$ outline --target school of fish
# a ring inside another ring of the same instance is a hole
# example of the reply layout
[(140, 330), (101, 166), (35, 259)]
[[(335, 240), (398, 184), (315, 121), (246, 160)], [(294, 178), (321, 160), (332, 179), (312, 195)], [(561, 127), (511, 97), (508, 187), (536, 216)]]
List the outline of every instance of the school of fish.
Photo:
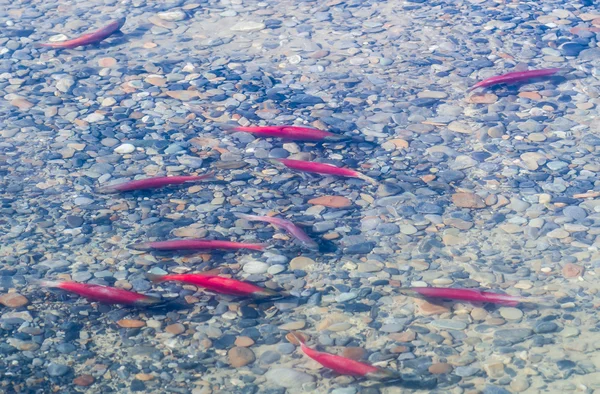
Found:
[[(252, 299), (270, 300), (290, 296), (281, 292), (229, 277), (200, 272), (196, 273), (157, 275), (148, 273), (148, 278), (153, 283), (172, 281), (193, 285), (212, 293)], [(66, 281), (48, 281), (31, 278), (31, 283), (42, 287), (60, 289), (98, 303), (127, 305), (141, 308), (164, 304), (165, 300), (119, 288)], [(305, 338), (299, 333), (291, 332), (287, 339), (299, 346), (303, 354), (339, 374), (365, 379), (403, 381), (400, 372), (375, 366), (333, 354), (319, 351), (307, 346)], [(496, 304), (512, 306), (531, 301), (520, 297), (479, 289), (444, 288), (434, 287), (408, 287), (396, 289), (398, 293), (411, 297), (425, 298), (433, 301), (438, 300)], [(275, 138), (291, 141), (308, 141), (325, 143), (338, 142), (361, 142), (361, 138), (337, 134), (311, 127), (292, 125), (247, 126), (222, 125), (223, 132), (236, 132), (251, 133), (258, 137)], [(269, 245), (210, 239), (173, 239), (161, 241), (151, 241), (128, 245), (130, 249), (149, 252), (154, 251), (166, 252), (234, 250), (263, 251)], [(137, 179), (126, 182), (100, 186), (95, 190), (99, 193), (122, 193), (180, 185), (201, 183), (214, 178), (213, 172), (200, 175), (164, 176)], [(274, 159), (270, 162), (279, 168), (330, 176), (357, 178), (375, 186), (381, 182), (353, 169), (340, 167), (327, 163), (285, 159)], [(250, 222), (261, 222), (286, 231), (303, 248), (314, 251), (319, 250), (319, 243), (309, 235), (298, 225), (287, 219), (270, 214), (264, 216), (239, 212), (234, 212), (236, 218)], [(97, 44), (121, 30), (125, 23), (126, 18), (121, 18), (96, 31), (68, 41), (37, 44), (37, 46), (53, 49), (70, 49), (82, 46)], [(486, 88), (501, 84), (523, 83), (531, 79), (550, 77), (566, 70), (559, 68), (512, 72), (482, 80), (469, 89)]]

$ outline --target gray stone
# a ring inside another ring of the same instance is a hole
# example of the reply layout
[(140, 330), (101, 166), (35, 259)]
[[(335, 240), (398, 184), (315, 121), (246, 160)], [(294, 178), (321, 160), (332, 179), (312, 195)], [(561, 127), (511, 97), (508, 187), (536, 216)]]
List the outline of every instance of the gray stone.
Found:
[(502, 329), (498, 330), (494, 333), (494, 337), (497, 339), (503, 340), (515, 343), (521, 342), (534, 333), (531, 329), (521, 328), (516, 329)]
[(266, 379), (270, 382), (282, 387), (289, 388), (299, 388), (305, 384), (314, 382), (315, 378), (311, 375), (289, 368), (275, 368), (268, 371), (265, 375)]
[(456, 368), (455, 367), (454, 373), (459, 376), (463, 377), (467, 377), (472, 376), (478, 373), (482, 369), (468, 366), (460, 366)]
[(71, 368), (65, 365), (59, 364), (52, 362), (48, 365), (47, 370), (49, 375), (53, 377), (57, 377), (65, 375), (70, 372)]
[(461, 321), (448, 319), (438, 319), (440, 320), (435, 320), (430, 323), (433, 326), (440, 329), (449, 330), (463, 330), (467, 327), (466, 323)]

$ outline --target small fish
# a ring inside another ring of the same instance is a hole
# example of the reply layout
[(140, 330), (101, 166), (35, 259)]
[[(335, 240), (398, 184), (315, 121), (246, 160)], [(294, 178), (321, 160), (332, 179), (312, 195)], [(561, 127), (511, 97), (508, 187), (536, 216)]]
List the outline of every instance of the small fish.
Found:
[(118, 288), (106, 286), (65, 281), (60, 282), (54, 281), (35, 281), (39, 285), (43, 287), (58, 288), (69, 292), (74, 293), (93, 301), (108, 304), (116, 304), (142, 306), (148, 306), (160, 304), (164, 302), (162, 299), (155, 297), (137, 293)]
[(340, 356), (314, 350), (306, 345), (304, 339), (292, 332), (289, 333), (299, 343), (303, 353), (323, 366), (336, 372), (343, 375), (349, 375), (359, 377), (364, 377), (368, 379), (377, 380), (400, 379), (400, 374), (394, 371), (378, 367)]
[(113, 193), (148, 189), (159, 188), (171, 185), (177, 185), (202, 181), (207, 179), (213, 177), (214, 173), (210, 173), (198, 176), (175, 176), (155, 177), (137, 180), (111, 185), (101, 186), (95, 190), (99, 193)]
[(253, 126), (247, 127), (237, 126), (227, 126), (227, 125), (222, 128), (232, 131), (252, 133), (262, 137), (269, 137), (280, 138), (288, 140), (307, 141), (322, 141), (329, 142), (346, 141), (354, 138), (336, 134), (314, 128), (298, 126), (282, 125), (284, 126)]
[(154, 283), (158, 283), (168, 281), (176, 281), (195, 285), (219, 293), (229, 295), (250, 297), (260, 299), (278, 297), (283, 296), (279, 293), (269, 289), (260, 287), (251, 283), (215, 275), (195, 274), (183, 274), (159, 275), (148, 273), (146, 277)]
[(192, 239), (184, 239), (180, 240), (176, 240), (149, 242), (127, 245), (128, 248), (140, 251), (151, 251), (149, 250), (164, 251), (193, 250), (212, 250), (216, 249), (227, 250), (232, 250), (247, 249), (261, 251), (267, 248), (265, 244), (244, 243), (228, 241), (216, 240)]
[(276, 165), (283, 165), (288, 168), (294, 169), (299, 171), (315, 173), (327, 175), (333, 175), (345, 177), (359, 178), (373, 184), (377, 184), (376, 180), (357, 171), (346, 168), (338, 167), (331, 164), (306, 161), (287, 159), (270, 159), (271, 162)]
[(518, 72), (512, 72), (505, 74), (488, 78), (484, 80), (479, 82), (470, 88), (469, 91), (471, 91), (477, 88), (483, 88), (505, 83), (513, 83), (525, 81), (530, 79), (550, 76), (555, 74), (564, 69), (561, 68), (552, 68), (548, 69), (530, 70)]
[(291, 235), (297, 239), (305, 246), (310, 249), (317, 250), (319, 249), (319, 244), (312, 239), (299, 227), (290, 221), (284, 219), (273, 217), (265, 216), (251, 215), (239, 213), (233, 213), (238, 217), (250, 221), (260, 221), (269, 223), (273, 225), (284, 229)]
[(126, 21), (126, 17), (110, 22), (110, 24), (94, 32), (86, 34), (74, 39), (66, 41), (37, 44), (36, 46), (43, 47), (48, 47), (58, 49), (70, 49), (86, 45), (97, 43), (102, 41), (121, 29)]
[(448, 288), (430, 287), (411, 287), (409, 288), (398, 288), (399, 292), (408, 296), (430, 298), (437, 298), (474, 302), (492, 303), (510, 306), (515, 306), (523, 301), (520, 297), (505, 294), (489, 292), (473, 289)]

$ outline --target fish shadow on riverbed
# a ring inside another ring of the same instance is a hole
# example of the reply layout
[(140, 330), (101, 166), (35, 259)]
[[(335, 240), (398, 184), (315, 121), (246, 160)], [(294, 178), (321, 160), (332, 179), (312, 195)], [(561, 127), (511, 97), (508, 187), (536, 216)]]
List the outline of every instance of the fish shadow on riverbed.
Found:
[(437, 378), (433, 377), (428, 377), (413, 375), (405, 374), (407, 375), (402, 374), (400, 378), (379, 382), (373, 385), (363, 386), (364, 387), (375, 388), (396, 387), (400, 387), (413, 390), (430, 390), (436, 388), (438, 384)]

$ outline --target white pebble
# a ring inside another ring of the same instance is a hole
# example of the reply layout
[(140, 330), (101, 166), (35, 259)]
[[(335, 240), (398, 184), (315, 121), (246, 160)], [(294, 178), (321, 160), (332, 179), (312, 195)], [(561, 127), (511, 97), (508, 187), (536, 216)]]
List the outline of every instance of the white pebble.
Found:
[(301, 62), (302, 58), (298, 55), (295, 55), (288, 57), (288, 60), (290, 64), (299, 64)]
[(258, 261), (250, 261), (243, 266), (243, 271), (250, 274), (262, 274), (266, 272), (269, 267), (266, 263)]
[(114, 149), (114, 153), (125, 154), (131, 153), (135, 151), (135, 146), (131, 144), (123, 144)]

